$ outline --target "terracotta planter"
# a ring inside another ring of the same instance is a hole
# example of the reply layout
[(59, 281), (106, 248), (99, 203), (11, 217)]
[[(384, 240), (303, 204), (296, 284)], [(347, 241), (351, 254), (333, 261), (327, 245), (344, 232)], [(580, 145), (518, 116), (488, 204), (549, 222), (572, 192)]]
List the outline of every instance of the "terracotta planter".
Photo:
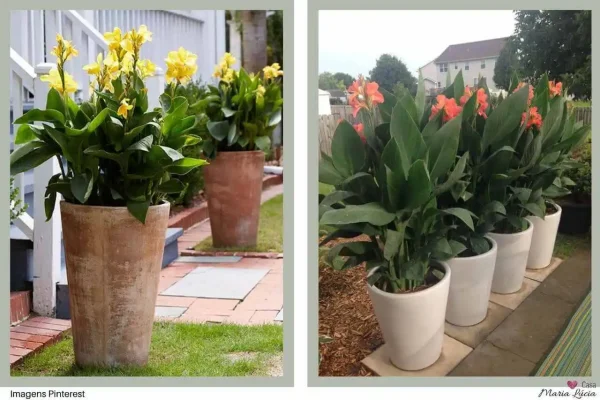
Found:
[[(381, 331), (389, 353), (390, 361), (398, 368), (405, 370), (418, 370), (426, 368), (436, 362), (441, 355), (444, 333), (445, 318), (451, 273), (449, 266), (443, 262), (432, 262), (444, 268), (445, 275), (438, 283), (424, 290), (412, 293), (396, 294), (385, 292), (371, 285), (367, 285), (368, 290)], [(371, 274), (376, 271), (372, 269)]]
[(260, 151), (242, 151), (238, 152), (219, 152), (215, 159), (203, 169), (213, 244), (215, 248), (236, 247), (246, 247), (251, 248), (256, 246), (261, 198), (264, 163), (264, 153)]
[(470, 326), (478, 324), (486, 318), (497, 254), (497, 243), (487, 236), (493, 247), (486, 253), (470, 257), (457, 257), (447, 261), (452, 273), (450, 285), (446, 315), (446, 321), (456, 326)]
[(147, 363), (164, 246), (164, 240), (168, 222), (170, 204), (149, 207), (145, 225), (130, 215), (126, 207), (100, 207), (70, 204), (64, 201), (60, 203), (71, 312), (72, 330), (76, 363), (80, 366), (140, 366)]
[(493, 280), (492, 285), (492, 291), (501, 294), (507, 294), (514, 293), (520, 290), (523, 282), (534, 228), (532, 223), (528, 220), (528, 228), (524, 231), (511, 234), (489, 233), (489, 236), (496, 241), (498, 248)]
[(552, 214), (547, 214), (544, 219), (534, 216), (526, 217), (533, 225), (533, 232), (530, 250), (528, 255), (527, 268), (532, 269), (541, 269), (546, 267), (551, 263), (560, 220), (562, 211), (561, 207), (556, 205), (557, 210)]

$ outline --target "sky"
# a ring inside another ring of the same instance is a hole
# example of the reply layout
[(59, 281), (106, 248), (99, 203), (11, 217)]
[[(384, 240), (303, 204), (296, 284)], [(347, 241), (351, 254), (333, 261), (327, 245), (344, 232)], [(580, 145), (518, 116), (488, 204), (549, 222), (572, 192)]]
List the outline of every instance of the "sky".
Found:
[(319, 72), (344, 72), (354, 76), (361, 74), (368, 76), (380, 54), (388, 53), (401, 59), (415, 76), (419, 68), (436, 58), (450, 45), (509, 36), (513, 33), (515, 21), (511, 10), (405, 10), (401, 11), (381, 10), (328, 10), (319, 12)]

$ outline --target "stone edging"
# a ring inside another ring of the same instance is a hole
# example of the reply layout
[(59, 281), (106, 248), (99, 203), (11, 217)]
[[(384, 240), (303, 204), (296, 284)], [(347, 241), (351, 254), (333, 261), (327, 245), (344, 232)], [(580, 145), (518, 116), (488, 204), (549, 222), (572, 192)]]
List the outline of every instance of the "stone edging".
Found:
[(186, 250), (182, 250), (180, 253), (181, 256), (237, 256), (245, 258), (251, 258), (274, 259), (283, 259), (283, 253), (263, 252), (238, 252), (216, 251), (208, 251)]
[[(205, 220), (209, 217), (208, 212), (207, 203), (205, 202), (200, 205), (181, 212), (169, 219), (168, 227), (173, 228), (178, 227), (186, 230), (196, 224)], [(273, 186), (283, 183), (283, 175), (268, 175), (263, 178), (263, 185), (262, 189), (263, 191)]]

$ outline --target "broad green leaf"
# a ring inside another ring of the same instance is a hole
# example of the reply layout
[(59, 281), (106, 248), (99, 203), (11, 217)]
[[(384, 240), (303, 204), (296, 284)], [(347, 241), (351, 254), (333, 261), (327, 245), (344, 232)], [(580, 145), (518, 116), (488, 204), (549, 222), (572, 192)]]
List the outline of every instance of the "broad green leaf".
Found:
[(186, 186), (179, 180), (175, 179), (171, 179), (161, 184), (157, 189), (157, 191), (164, 193), (176, 194), (180, 193), (184, 190)]
[(437, 195), (443, 194), (449, 190), (464, 176), (464, 172), (468, 158), (469, 158), (469, 153), (465, 153), (459, 160), (456, 164), (453, 170), (445, 182), (438, 186), (434, 189), (434, 193)]
[(342, 182), (344, 178), (335, 168), (331, 160), (324, 157), (322, 157), (319, 163), (319, 182), (335, 186)]
[(40, 165), (52, 157), (56, 155), (56, 151), (51, 147), (43, 142), (39, 141), (31, 141), (11, 153), (10, 158), (10, 172), (11, 176), (30, 170)]
[(208, 130), (212, 137), (218, 141), (221, 141), (226, 138), (229, 130), (229, 121), (217, 121), (219, 122), (208, 121), (207, 126)]
[(41, 137), (41, 133), (38, 128), (27, 124), (23, 124), (25, 125), (20, 125), (17, 131), (15, 138), (15, 144), (21, 145), (37, 139)]
[(194, 169), (203, 165), (207, 164), (208, 162), (204, 160), (185, 157), (176, 161), (170, 166), (167, 169), (169, 173), (180, 175), (184, 175)]
[(149, 152), (152, 147), (153, 141), (153, 137), (152, 135), (148, 135), (137, 142), (131, 145), (127, 148), (127, 151), (138, 151)]
[(27, 124), (33, 122), (57, 122), (61, 125), (64, 125), (65, 121), (65, 117), (61, 112), (54, 110), (46, 110), (32, 109), (19, 118), (13, 122), (16, 125), (23, 124)]
[(379, 226), (387, 225), (395, 219), (395, 214), (387, 212), (379, 203), (369, 203), (361, 205), (350, 205), (342, 209), (331, 210), (325, 213), (321, 219), (320, 223), (324, 225), (341, 225), (357, 223), (368, 223), (372, 225)]
[(225, 118), (228, 118), (235, 114), (237, 112), (234, 110), (232, 110), (226, 107), (222, 107), (221, 109)]
[(228, 131), (227, 138), (227, 142), (229, 146), (233, 145), (237, 140), (238, 136), (237, 129), (237, 125), (235, 124), (231, 124)]
[(351, 124), (344, 120), (339, 123), (335, 131), (331, 146), (332, 156), (332, 161), (335, 168), (343, 177), (348, 177), (362, 170), (366, 159), (365, 147), (358, 134)]
[(417, 208), (425, 204), (430, 198), (432, 191), (432, 185), (428, 171), (424, 160), (418, 160), (410, 167), (405, 197), (406, 195), (406, 209), (412, 209)]
[(110, 114), (110, 109), (106, 108), (99, 113), (94, 117), (87, 127), (88, 132), (93, 132), (97, 130), (104, 121)]
[(532, 215), (543, 219), (545, 215), (545, 210), (541, 209), (536, 203), (528, 203), (523, 206), (523, 208), (524, 208)]
[(281, 121), (282, 117), (282, 110), (280, 109), (271, 114), (267, 126), (269, 126), (269, 127), (278, 125)]
[(188, 108), (188, 102), (186, 98), (182, 97), (175, 97), (171, 102), (169, 110), (164, 117), (162, 125), (161, 132), (165, 134), (170, 133), (173, 127), (182, 119), (186, 116), (186, 112)]
[(130, 213), (138, 220), (144, 224), (150, 204), (150, 201), (127, 201), (127, 207)]
[(455, 78), (453, 83), (454, 99), (455, 97), (457, 103), (460, 103), (460, 98), (464, 95), (465, 87), (463, 76), (462, 69), (461, 69)]
[(429, 138), (428, 148), (429, 152), (429, 168), (431, 180), (434, 181), (439, 177), (446, 174), (454, 163), (458, 149), (462, 119), (457, 117), (444, 124), (434, 135)]
[(188, 131), (192, 129), (196, 126), (196, 117), (192, 115), (182, 119), (176, 123), (173, 127), (170, 132), (171, 135), (178, 135)]
[(408, 112), (402, 104), (399, 103), (393, 108), (390, 125), (390, 132), (392, 137), (395, 138), (401, 150), (401, 154), (406, 154), (409, 158), (409, 164), (412, 164), (412, 161), (420, 158), (425, 152), (426, 146), (420, 131), (418, 127)]
[(270, 136), (259, 136), (255, 138), (255, 144), (257, 148), (265, 152), (269, 150), (271, 147), (271, 141), (269, 137)]
[(395, 96), (386, 90), (380, 87), (379, 90), (382, 94), (384, 98), (384, 102), (378, 105), (378, 108), (380, 112), (383, 122), (388, 123), (390, 122), (393, 109), (398, 101)]
[(337, 190), (330, 193), (326, 196), (323, 199), (319, 204), (328, 206), (331, 205), (341, 202), (346, 199), (349, 198), (356, 196), (353, 192)]
[(392, 230), (388, 229), (386, 232), (386, 237), (384, 249), (384, 258), (389, 261), (390, 260), (397, 255), (403, 240), (404, 240), (404, 230), (400, 231)]
[(161, 150), (170, 160), (174, 162), (183, 159), (184, 157), (181, 153), (169, 147), (157, 145), (152, 146), (153, 149)]
[(46, 109), (51, 110), (55, 110), (59, 112), (64, 115), (65, 113), (65, 106), (63, 98), (57, 90), (51, 87), (47, 94)]
[(482, 139), (482, 149), (485, 150), (489, 146), (506, 143), (506, 138), (515, 130), (520, 126), (521, 122), (522, 114), (526, 110), (529, 92), (528, 87), (524, 87), (510, 95), (498, 105), (494, 111), (489, 115), (486, 121)]
[(94, 183), (92, 175), (87, 173), (83, 173), (74, 176), (70, 181), (71, 191), (74, 196), (81, 204), (85, 204), (92, 192)]
[(415, 99), (415, 103), (417, 111), (417, 116), (419, 122), (423, 115), (425, 107), (426, 101), (425, 90), (425, 86), (423, 76), (419, 69), (418, 86), (417, 91)]
[(474, 230), (473, 215), (471, 212), (466, 209), (462, 208), (450, 208), (442, 210), (442, 214), (451, 215), (459, 219), (472, 230)]

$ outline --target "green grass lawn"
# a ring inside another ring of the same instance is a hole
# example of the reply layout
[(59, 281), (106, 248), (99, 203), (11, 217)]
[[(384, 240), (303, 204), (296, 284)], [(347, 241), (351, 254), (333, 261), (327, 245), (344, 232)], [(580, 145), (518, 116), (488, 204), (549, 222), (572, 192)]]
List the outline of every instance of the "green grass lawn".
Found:
[(59, 342), (46, 348), (39, 353), (25, 358), (23, 364), (12, 369), (11, 376), (270, 376), (274, 370), (280, 370), (280, 363), (283, 347), (283, 326), (271, 324), (256, 326), (247, 326), (220, 324), (194, 324), (159, 322), (154, 325), (149, 361), (148, 366), (135, 368), (113, 368), (109, 369), (91, 368), (82, 369), (75, 366), (72, 340), (70, 336)]
[(572, 101), (572, 103), (573, 107), (591, 107), (591, 102), (589, 101), (583, 101), (577, 100), (579, 101)]
[(212, 237), (207, 238), (195, 246), (195, 249), (201, 251), (244, 251), (267, 252), (272, 252), (283, 253), (283, 195), (279, 195), (262, 204), (260, 210), (260, 218), (258, 231), (257, 246), (254, 248), (243, 247), (235, 248), (213, 248), (212, 243)]
[(591, 246), (591, 234), (579, 235), (569, 235), (558, 233), (554, 249), (554, 256), (557, 257), (562, 258), (563, 260), (569, 257), (579, 250), (588, 250)]

